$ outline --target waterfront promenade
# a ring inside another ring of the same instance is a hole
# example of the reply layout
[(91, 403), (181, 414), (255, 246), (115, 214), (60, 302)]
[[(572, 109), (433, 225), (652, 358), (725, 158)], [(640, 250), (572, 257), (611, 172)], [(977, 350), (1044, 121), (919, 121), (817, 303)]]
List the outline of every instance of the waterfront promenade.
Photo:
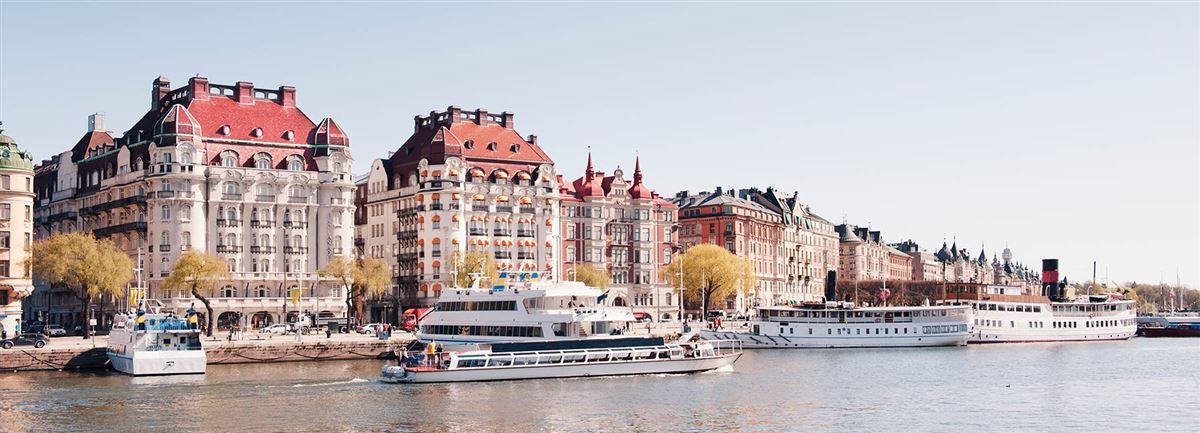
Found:
[[(210, 365), (252, 363), (368, 359), (386, 359), (392, 356), (392, 347), (408, 343), (414, 339), (413, 334), (404, 332), (395, 332), (390, 339), (383, 340), (371, 335), (358, 334), (308, 335), (301, 336), (246, 333), (239, 338), (230, 339), (228, 333), (219, 333), (210, 338), (205, 336), (204, 345)], [(0, 374), (27, 371), (50, 370), (87, 370), (107, 368), (106, 336), (99, 336), (93, 340), (80, 337), (64, 337), (52, 338), (47, 346), (40, 349), (26, 346), (0, 351)]]

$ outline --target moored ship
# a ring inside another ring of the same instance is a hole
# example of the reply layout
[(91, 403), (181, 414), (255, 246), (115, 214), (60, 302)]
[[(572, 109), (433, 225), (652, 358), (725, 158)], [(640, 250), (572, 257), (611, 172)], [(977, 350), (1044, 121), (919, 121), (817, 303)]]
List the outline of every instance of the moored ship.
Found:
[(108, 338), (107, 355), (113, 368), (122, 373), (135, 376), (182, 374), (205, 374), (207, 361), (206, 354), (202, 347), (200, 331), (195, 324), (174, 315), (151, 312), (139, 311), (133, 315), (119, 314), (114, 317), (114, 323)]
[(603, 305), (607, 293), (579, 282), (539, 280), (537, 274), (502, 274), (502, 282), (490, 288), (479, 288), (479, 277), (470, 288), (447, 289), (443, 291), (436, 306), (421, 321), (417, 336), (420, 340), (449, 344), (462, 344), (561, 339), (610, 338), (624, 334), (628, 324), (635, 321), (632, 311), (629, 307)]
[[(904, 306), (860, 307), (848, 302), (825, 302), (817, 304), (763, 307), (757, 308), (757, 319), (751, 322), (749, 331), (703, 330), (699, 333), (707, 340), (740, 342), (744, 348), (872, 348), (897, 347), (964, 346), (970, 333), (971, 309), (966, 306)], [(827, 280), (826, 299), (836, 299), (836, 275), (831, 271)]]
[(972, 343), (1004, 343), (1121, 340), (1133, 337), (1136, 332), (1136, 302), (1114, 293), (1074, 296), (1058, 278), (1058, 263), (1056, 259), (1045, 259), (1043, 263), (1042, 294), (1025, 293), (1020, 287), (963, 283), (946, 284), (938, 302), (942, 305), (966, 305), (973, 309), (973, 330), (968, 341)]
[(1200, 315), (1187, 315), (1183, 313), (1155, 316), (1147, 316), (1137, 317), (1137, 335), (1144, 337), (1200, 337)]

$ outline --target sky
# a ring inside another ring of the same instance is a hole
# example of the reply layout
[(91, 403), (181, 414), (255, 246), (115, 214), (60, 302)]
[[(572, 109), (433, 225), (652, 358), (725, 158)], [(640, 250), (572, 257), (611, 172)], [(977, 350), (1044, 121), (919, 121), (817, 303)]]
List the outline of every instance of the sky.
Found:
[(598, 170), (631, 169), (638, 154), (649, 185), (661, 194), (757, 186), (798, 192), (802, 202), (830, 221), (872, 226), (890, 243), (911, 239), (933, 252), (945, 241), (991, 256), (1006, 247), (1036, 270), (1042, 258), (1060, 258), (1062, 270), (1073, 280), (1089, 279), (1096, 260), (1101, 281), (1174, 282), (1176, 271), (1184, 283), (1196, 288), (1200, 273), (1200, 6), (1196, 3), (654, 3), (270, 3), (0, 2), (0, 117), (7, 132), (40, 160), (71, 147), (85, 131), (87, 114), (105, 112), (109, 128), (120, 134), (147, 110), (152, 79), (164, 74), (177, 87), (199, 73), (214, 83), (252, 82), (259, 87), (296, 86), (298, 105), (314, 120), (331, 115), (349, 132), (359, 173), (400, 145), (412, 131), (412, 117), (451, 106), (514, 112), (517, 131), (539, 136), (539, 142), (569, 179), (582, 175), (589, 148)]

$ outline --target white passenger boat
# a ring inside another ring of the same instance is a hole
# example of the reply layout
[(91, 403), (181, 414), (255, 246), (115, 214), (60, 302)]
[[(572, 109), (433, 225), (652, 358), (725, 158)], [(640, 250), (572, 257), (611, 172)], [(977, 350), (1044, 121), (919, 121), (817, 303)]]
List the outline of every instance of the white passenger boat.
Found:
[(540, 341), (554, 339), (611, 338), (621, 335), (635, 319), (630, 307), (603, 305), (607, 296), (604, 291), (573, 281), (538, 281), (536, 276), (514, 276), (491, 288), (480, 288), (478, 277), (471, 288), (444, 289), (436, 306), (421, 320), (417, 336), (421, 341), (451, 344), (462, 344), (517, 341)]
[(107, 342), (107, 354), (114, 369), (122, 373), (136, 376), (180, 374), (205, 374), (207, 358), (202, 346), (200, 330), (187, 323), (186, 319), (167, 314), (147, 312), (133, 315), (117, 314)]
[(1064, 294), (1054, 294), (1056, 301), (1047, 296), (1024, 294), (1021, 287), (971, 284), (950, 284), (938, 304), (969, 306), (973, 311), (973, 330), (968, 343), (1005, 343), (1122, 340), (1133, 337), (1137, 333), (1136, 301), (1123, 299), (1119, 294), (1068, 296)]
[(401, 364), (385, 366), (380, 380), (395, 383), (461, 382), (628, 375), (690, 373), (712, 370), (731, 365), (743, 354), (735, 342), (684, 341), (680, 343), (665, 343), (662, 338), (640, 337), (574, 340), (554, 339), (537, 342), (487, 343), (476, 345), (473, 350), (455, 351), (428, 350), (422, 353), (403, 354)]
[(849, 348), (959, 346), (965, 345), (969, 335), (972, 312), (968, 306), (929, 306), (857, 307), (849, 302), (831, 303), (765, 307), (757, 308), (757, 320), (751, 321), (748, 331), (712, 330), (701, 330), (700, 335), (707, 340), (726, 341), (738, 341), (746, 348)]

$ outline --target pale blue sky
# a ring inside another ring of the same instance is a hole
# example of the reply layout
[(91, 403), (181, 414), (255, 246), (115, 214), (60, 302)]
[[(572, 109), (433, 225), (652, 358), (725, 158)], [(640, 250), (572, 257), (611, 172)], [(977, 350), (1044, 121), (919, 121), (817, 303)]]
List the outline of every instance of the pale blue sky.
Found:
[(1184, 282), (1196, 286), (1200, 257), (1200, 12), (1196, 3), (987, 4), (881, 3), (829, 4), (403, 4), (63, 3), (45, 4), (0, 2), (0, 116), (8, 132), (40, 159), (71, 146), (85, 129), (87, 113), (106, 112), (110, 129), (122, 131), (147, 109), (151, 81), (161, 73), (178, 85), (199, 72), (217, 84), (248, 80), (261, 87), (296, 86), (299, 105), (313, 118), (333, 116), (350, 132), (359, 170), (398, 146), (412, 130), (412, 116), (450, 105), (515, 112), (518, 131), (535, 135), (566, 175), (579, 176), (590, 145), (599, 169), (632, 168), (634, 151), (640, 152), (649, 184), (664, 195), (723, 186), (773, 186), (800, 192), (802, 200), (831, 221), (873, 225), (891, 242), (912, 238), (931, 250), (953, 236), (976, 255), (984, 242), (990, 254), (1009, 244), (1019, 258), (1036, 267), (1041, 257), (1059, 257), (1070, 278), (1089, 279), (1092, 259), (1115, 280), (1171, 281), (1178, 266)]

